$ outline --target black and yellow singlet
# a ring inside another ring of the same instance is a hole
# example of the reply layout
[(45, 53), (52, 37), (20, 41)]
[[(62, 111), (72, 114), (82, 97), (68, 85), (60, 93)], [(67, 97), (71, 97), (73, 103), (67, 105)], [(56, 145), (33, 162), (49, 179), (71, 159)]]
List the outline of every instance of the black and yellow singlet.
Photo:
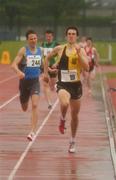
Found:
[(80, 81), (81, 65), (80, 67), (79, 61), (79, 57), (76, 51), (76, 49), (72, 50), (73, 51), (69, 54), (71, 55), (67, 55), (66, 53), (67, 45), (65, 45), (60, 59), (59, 62), (59, 66), (58, 70), (59, 68), (58, 75), (58, 81), (61, 82), (75, 82)]

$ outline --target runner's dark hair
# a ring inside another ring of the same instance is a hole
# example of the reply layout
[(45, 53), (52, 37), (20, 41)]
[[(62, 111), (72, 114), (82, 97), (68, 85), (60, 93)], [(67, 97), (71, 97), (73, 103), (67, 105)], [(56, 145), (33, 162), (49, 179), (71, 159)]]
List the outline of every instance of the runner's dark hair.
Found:
[(71, 30), (75, 30), (77, 35), (78, 36), (79, 36), (79, 32), (77, 27), (75, 26), (69, 26), (66, 30), (65, 32), (67, 36), (68, 31), (71, 29)]

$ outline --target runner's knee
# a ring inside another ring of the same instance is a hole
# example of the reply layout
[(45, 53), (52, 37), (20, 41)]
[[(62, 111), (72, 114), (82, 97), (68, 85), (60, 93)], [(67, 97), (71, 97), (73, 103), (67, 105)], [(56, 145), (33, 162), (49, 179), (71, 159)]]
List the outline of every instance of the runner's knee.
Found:
[(32, 109), (36, 109), (38, 105), (37, 103), (33, 103), (32, 105)]

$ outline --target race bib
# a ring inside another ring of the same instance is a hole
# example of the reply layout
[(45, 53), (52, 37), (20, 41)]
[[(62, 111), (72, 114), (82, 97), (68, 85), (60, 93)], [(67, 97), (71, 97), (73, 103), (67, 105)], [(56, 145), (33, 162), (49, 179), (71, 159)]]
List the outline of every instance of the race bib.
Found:
[(51, 52), (53, 48), (44, 48), (44, 56), (46, 56)]
[(77, 70), (61, 70), (61, 81), (64, 82), (68, 82), (77, 81), (78, 79), (77, 74)]
[(40, 67), (41, 63), (41, 56), (39, 55), (28, 55), (27, 58), (27, 67)]

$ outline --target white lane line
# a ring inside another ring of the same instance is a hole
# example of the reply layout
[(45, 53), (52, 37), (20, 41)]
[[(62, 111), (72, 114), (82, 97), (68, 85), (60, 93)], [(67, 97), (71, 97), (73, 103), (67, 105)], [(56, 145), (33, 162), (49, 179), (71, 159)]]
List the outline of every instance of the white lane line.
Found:
[(36, 138), (44, 126), (48, 120), (50, 116), (56, 107), (59, 101), (57, 100), (59, 99), (57, 99), (52, 108), (49, 112), (48, 114), (43, 121), (41, 125), (38, 129), (36, 135), (33, 140), (34, 141), (29, 142), (29, 143), (24, 151), (21, 155), (19, 159), (13, 169), (9, 176), (8, 180), (13, 180), (15, 175), (18, 170), (20, 166), (27, 154), (29, 150), (35, 141)]
[(0, 108), (1, 109), (11, 102), (20, 95), (18, 94), (17, 94), (10, 99), (1, 105)]
[(110, 147), (112, 161), (114, 168), (114, 172), (116, 177), (116, 155), (115, 144), (112, 131), (111, 122), (109, 121), (111, 121), (108, 110), (106, 99), (105, 95), (105, 91), (103, 83), (102, 75), (101, 68), (99, 69), (100, 79), (102, 91), (102, 94), (104, 103), (105, 111), (105, 116), (107, 127), (109, 139)]
[(0, 84), (1, 84), (10, 80), (18, 76), (16, 75), (14, 75), (12, 76), (1, 81), (0, 80)]

